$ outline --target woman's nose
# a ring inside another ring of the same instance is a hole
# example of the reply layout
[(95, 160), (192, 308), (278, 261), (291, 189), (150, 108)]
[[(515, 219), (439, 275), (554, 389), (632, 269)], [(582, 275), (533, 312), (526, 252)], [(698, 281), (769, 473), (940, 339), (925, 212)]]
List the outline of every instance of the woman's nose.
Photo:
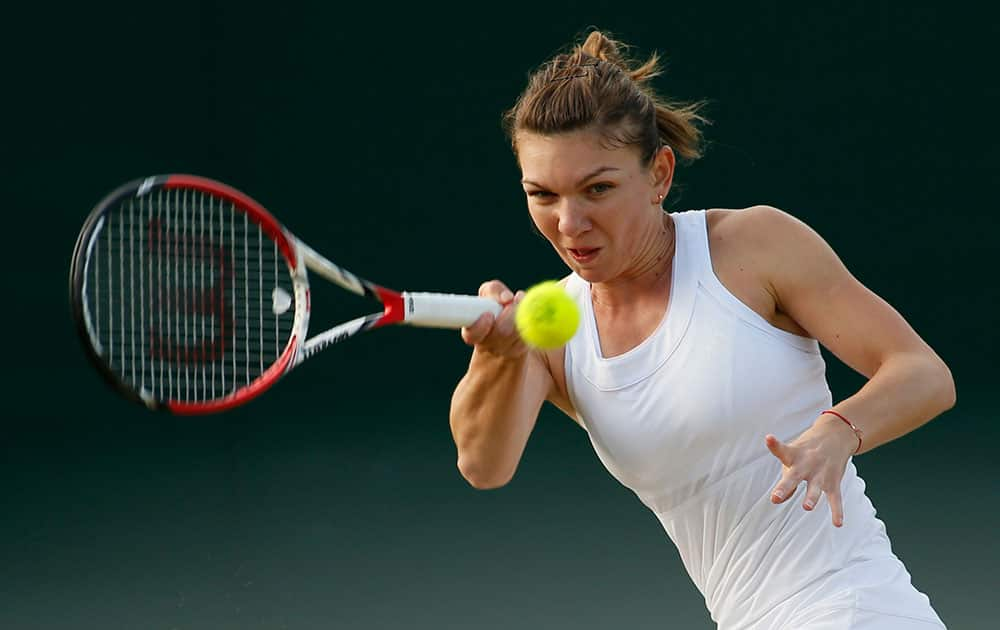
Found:
[(563, 198), (558, 212), (558, 229), (560, 233), (570, 238), (574, 238), (590, 229), (590, 222), (584, 209), (579, 203), (570, 198)]

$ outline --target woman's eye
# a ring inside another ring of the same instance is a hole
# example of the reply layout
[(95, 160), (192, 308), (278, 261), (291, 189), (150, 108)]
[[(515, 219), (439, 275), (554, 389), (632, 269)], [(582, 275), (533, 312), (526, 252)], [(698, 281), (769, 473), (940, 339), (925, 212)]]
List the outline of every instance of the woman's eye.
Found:
[(551, 192), (539, 190), (534, 190), (532, 191), (528, 191), (527, 193), (529, 197), (538, 198), (548, 198), (552, 196)]

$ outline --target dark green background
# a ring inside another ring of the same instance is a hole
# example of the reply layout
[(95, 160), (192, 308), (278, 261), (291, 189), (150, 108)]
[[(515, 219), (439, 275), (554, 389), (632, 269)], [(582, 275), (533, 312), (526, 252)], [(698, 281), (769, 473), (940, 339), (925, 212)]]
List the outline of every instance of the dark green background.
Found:
[[(212, 176), (251, 193), (309, 243), (359, 274), (397, 288), (473, 292), (481, 281), (498, 276), (517, 288), (564, 273), (560, 262), (530, 230), (516, 169), (499, 126), (500, 112), (515, 99), (529, 70), (592, 24), (635, 44), (640, 56), (659, 49), (670, 63), (657, 88), (679, 99), (708, 98), (711, 143), (705, 159), (678, 172), (684, 193), (672, 192), (671, 209), (773, 204), (802, 217), (826, 237), (860, 279), (896, 306), (950, 364), (957, 379), (959, 406), (933, 423), (856, 461), (897, 551), (951, 628), (995, 628), (998, 507), (995, 390), (996, 316), (997, 18), (948, 2), (892, 8), (830, 2), (826, 8), (744, 3), (590, 3), (585, 7), (521, 5), (370, 7), (221, 1), (46, 6), (7, 14), (4, 148), (7, 314), (11, 356), (4, 387), (0, 520), (0, 628), (710, 628), (713, 624), (653, 514), (607, 475), (576, 425), (546, 408), (513, 483), (497, 492), (472, 491), (458, 475), (447, 423), (449, 396), (469, 353), (453, 332), (384, 330), (323, 353), (250, 406), (218, 417), (180, 419), (148, 413), (116, 398), (87, 366), (73, 333), (65, 293), (69, 257), (81, 220), (107, 190), (135, 176), (177, 171)], [(314, 325), (343, 317), (338, 291), (319, 288)], [(861, 378), (831, 360), (830, 381), (838, 398), (861, 386)]]

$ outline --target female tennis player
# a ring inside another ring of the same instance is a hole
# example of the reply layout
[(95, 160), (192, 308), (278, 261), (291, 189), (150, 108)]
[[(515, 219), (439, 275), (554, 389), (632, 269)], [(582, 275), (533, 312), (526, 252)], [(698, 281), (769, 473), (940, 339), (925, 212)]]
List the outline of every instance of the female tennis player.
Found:
[[(626, 59), (625, 46), (594, 30), (584, 42), (540, 67), (506, 117), (518, 164), (531, 218), (572, 272), (563, 282), (583, 314), (580, 330), (562, 350), (529, 351), (515, 332), (512, 316), (521, 296), (495, 279), (479, 290), (505, 307), (498, 316), (484, 315), (461, 335), (473, 348), (469, 369), (453, 393), (450, 420), (461, 473), (475, 488), (495, 488), (511, 480), (543, 402), (550, 401), (583, 426), (605, 467), (659, 517), (720, 629), (807, 629), (922, 630), (945, 627), (895, 554), (851, 458), (904, 435), (953, 406), (956, 394), (949, 368), (891, 306), (857, 281), (818, 234), (788, 213), (768, 206), (665, 213), (660, 205), (670, 190), (676, 160), (697, 158), (700, 141), (698, 105), (676, 105), (654, 95), (647, 82), (659, 72), (656, 55), (640, 65)], [(869, 379), (857, 393), (833, 405), (819, 344)]]

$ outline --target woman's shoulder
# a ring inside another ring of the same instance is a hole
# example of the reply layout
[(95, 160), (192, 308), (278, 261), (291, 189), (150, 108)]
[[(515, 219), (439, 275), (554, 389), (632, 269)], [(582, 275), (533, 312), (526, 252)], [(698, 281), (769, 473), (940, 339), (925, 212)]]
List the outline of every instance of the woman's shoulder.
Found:
[(710, 209), (706, 214), (712, 266), (717, 277), (727, 290), (776, 327), (801, 336), (806, 334), (804, 329), (780, 310), (774, 281), (785, 270), (800, 264), (807, 250), (813, 247), (809, 227), (788, 213), (772, 206), (759, 205), (740, 209)]
[(809, 226), (789, 212), (770, 205), (755, 205), (740, 209), (714, 208), (706, 211), (706, 220), (710, 243), (714, 249), (770, 255), (780, 259), (794, 251), (796, 247), (813, 240), (816, 235)]
[(714, 236), (743, 239), (766, 238), (774, 235), (776, 230), (780, 233), (793, 228), (798, 224), (802, 225), (801, 221), (788, 212), (770, 205), (754, 205), (743, 208), (714, 208), (706, 210), (706, 219), (709, 231)]

